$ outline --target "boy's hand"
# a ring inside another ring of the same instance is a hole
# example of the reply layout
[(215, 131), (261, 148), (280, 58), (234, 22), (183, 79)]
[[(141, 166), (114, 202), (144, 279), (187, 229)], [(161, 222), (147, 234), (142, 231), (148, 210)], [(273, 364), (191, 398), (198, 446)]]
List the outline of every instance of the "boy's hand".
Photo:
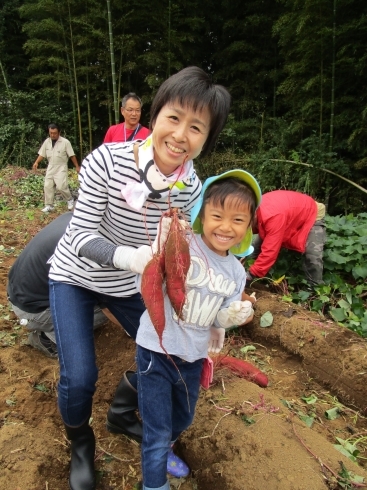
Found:
[(235, 325), (242, 325), (246, 323), (252, 319), (254, 314), (254, 310), (252, 308), (252, 302), (247, 300), (243, 301), (236, 301), (231, 303), (228, 308), (229, 318), (233, 321)]
[(228, 308), (225, 308), (219, 311), (217, 315), (217, 320), (221, 327), (228, 328), (234, 325), (243, 325), (248, 322), (252, 320), (254, 313), (251, 302), (247, 300), (243, 301), (235, 301), (230, 304)]
[(223, 347), (225, 335), (225, 330), (226, 329), (222, 328), (211, 327), (210, 330), (210, 338), (208, 346), (208, 352), (210, 352), (219, 353), (220, 351)]
[(241, 301), (245, 301), (245, 300), (249, 301), (253, 304), (256, 303), (257, 299), (256, 298), (256, 292), (251, 293), (251, 295), (246, 294), (248, 293), (243, 292), (241, 297)]

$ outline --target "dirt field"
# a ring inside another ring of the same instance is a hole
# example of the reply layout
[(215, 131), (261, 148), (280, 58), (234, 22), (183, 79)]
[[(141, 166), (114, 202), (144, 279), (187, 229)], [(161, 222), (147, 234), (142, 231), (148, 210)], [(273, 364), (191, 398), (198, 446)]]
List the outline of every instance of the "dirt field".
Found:
[[(337, 488), (366, 488), (361, 479), (367, 480), (367, 466), (364, 459), (367, 455), (367, 343), (355, 335), (300, 308), (281, 301), (279, 297), (264, 289), (257, 291), (256, 319), (246, 328), (232, 332), (226, 346), (226, 352), (251, 362), (265, 372), (269, 379), (268, 388), (262, 388), (223, 369), (216, 369), (214, 384), (209, 390), (201, 392), (198, 408), (193, 426), (182, 437), (176, 450), (188, 463), (193, 471), (186, 480), (171, 480), (172, 488), (184, 490), (313, 490)], [(30, 217), (22, 213), (7, 211), (0, 216), (0, 488), (8, 490), (67, 490), (69, 456), (68, 445), (57, 409), (58, 364), (27, 345), (27, 331), (21, 327), (8, 307), (6, 292), (7, 273), (16, 256), (32, 236), (52, 219), (37, 211)], [(120, 329), (109, 322), (95, 333), (99, 370), (99, 379), (95, 396), (92, 423), (97, 438), (96, 467), (98, 474), (98, 490), (126, 489), (131, 490), (140, 478), (140, 457), (138, 444), (124, 437), (107, 433), (104, 423), (108, 407), (123, 371), (134, 367), (134, 342)], [(354, 449), (359, 450), (358, 465), (335, 449), (336, 437), (352, 444), (359, 441)], [(260, 327), (260, 316), (270, 310), (274, 317), (273, 326), (266, 328)], [(353, 473), (361, 477), (355, 485), (350, 482)], [(311, 429), (305, 422), (313, 422)], [(330, 420), (334, 413), (338, 418)]]

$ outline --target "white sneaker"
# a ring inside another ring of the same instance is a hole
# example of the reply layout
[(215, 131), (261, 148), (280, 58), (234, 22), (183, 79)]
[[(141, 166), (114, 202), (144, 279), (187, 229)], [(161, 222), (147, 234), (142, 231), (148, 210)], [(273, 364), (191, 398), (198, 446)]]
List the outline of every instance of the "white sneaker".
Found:
[(45, 208), (42, 209), (42, 212), (46, 213), (50, 212), (54, 210), (54, 206), (48, 205), (46, 205)]
[(74, 199), (70, 199), (72, 200), (67, 201), (68, 210), (71, 210), (69, 211), (73, 210), (74, 206)]

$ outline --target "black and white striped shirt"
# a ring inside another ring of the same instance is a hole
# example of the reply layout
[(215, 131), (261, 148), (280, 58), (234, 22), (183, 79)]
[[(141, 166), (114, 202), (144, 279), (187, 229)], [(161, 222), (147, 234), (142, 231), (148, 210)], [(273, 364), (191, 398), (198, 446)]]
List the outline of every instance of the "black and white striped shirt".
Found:
[[(142, 210), (138, 213), (128, 205), (120, 192), (127, 182), (141, 182), (134, 158), (133, 149), (134, 142), (102, 145), (85, 158), (79, 175), (80, 181), (79, 194), (72, 219), (64, 235), (59, 242), (52, 259), (49, 277), (54, 280), (84, 287), (91, 290), (114, 296), (129, 296), (137, 292), (135, 285), (135, 274), (130, 271), (119, 270), (110, 265), (97, 263), (80, 255), (81, 249), (92, 240), (103, 238), (110, 247), (122, 245), (134, 247), (151, 244), (156, 237), (158, 224), (163, 212), (170, 208), (166, 196), (158, 199), (147, 199)], [(196, 174), (190, 183), (177, 195), (171, 198), (171, 207), (180, 208), (189, 221), (190, 210), (198, 199), (201, 189), (201, 184)]]

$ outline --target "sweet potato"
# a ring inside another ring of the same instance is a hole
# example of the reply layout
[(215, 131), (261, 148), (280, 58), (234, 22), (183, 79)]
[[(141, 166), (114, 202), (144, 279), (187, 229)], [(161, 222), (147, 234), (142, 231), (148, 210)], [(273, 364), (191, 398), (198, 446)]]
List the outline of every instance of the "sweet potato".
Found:
[(154, 255), (152, 259), (147, 264), (142, 275), (141, 292), (144, 302), (150, 316), (151, 320), (159, 338), (159, 342), (162, 349), (166, 352), (165, 348), (163, 346), (163, 333), (165, 325), (164, 295), (162, 285), (163, 285), (164, 269), (164, 253), (159, 255)]
[(177, 212), (175, 210), (171, 212), (172, 221), (165, 248), (165, 261), (166, 283), (167, 294), (174, 310), (179, 318), (183, 319), (182, 312), (186, 297), (186, 278), (190, 265), (190, 259), (189, 246), (186, 239), (185, 232), (180, 224)]
[(226, 355), (220, 354), (213, 358), (214, 365), (214, 369), (221, 367), (226, 367), (239, 376), (247, 379), (254, 382), (258, 385), (265, 388), (268, 384), (268, 378), (265, 373), (264, 373), (250, 363), (246, 361)]

